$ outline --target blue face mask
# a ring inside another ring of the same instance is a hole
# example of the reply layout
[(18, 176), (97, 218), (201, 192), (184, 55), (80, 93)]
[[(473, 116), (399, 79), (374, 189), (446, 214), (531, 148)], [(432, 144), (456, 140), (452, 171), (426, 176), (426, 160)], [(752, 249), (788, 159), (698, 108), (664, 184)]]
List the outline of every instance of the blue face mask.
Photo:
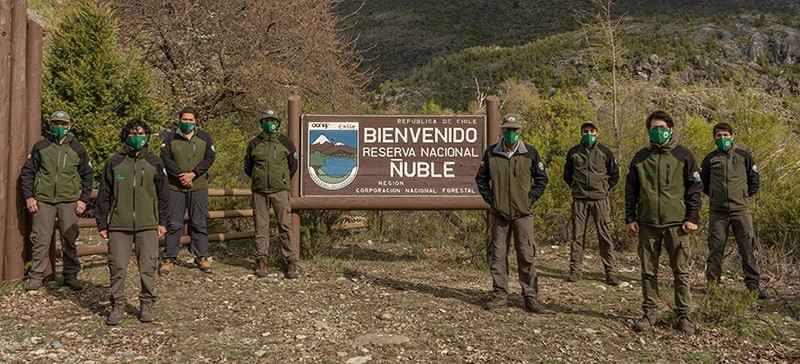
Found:
[(655, 128), (649, 130), (648, 132), (651, 143), (662, 144), (671, 139), (672, 136), (670, 128), (663, 128), (659, 127)]
[(521, 134), (520, 132), (510, 129), (503, 129), (502, 133), (503, 138), (508, 144), (513, 145), (520, 141)]

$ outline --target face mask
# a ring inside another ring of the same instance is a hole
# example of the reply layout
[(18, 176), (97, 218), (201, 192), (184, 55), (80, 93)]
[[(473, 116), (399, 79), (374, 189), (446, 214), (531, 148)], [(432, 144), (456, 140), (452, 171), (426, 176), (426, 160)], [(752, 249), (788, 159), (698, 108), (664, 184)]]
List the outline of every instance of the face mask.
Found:
[(514, 131), (510, 129), (503, 129), (502, 134), (503, 138), (508, 144), (513, 145), (519, 142), (521, 134), (520, 132)]
[(189, 133), (193, 131), (196, 127), (196, 123), (184, 122), (180, 122), (179, 125), (180, 130), (184, 133)]
[(58, 139), (62, 139), (63, 138), (67, 135), (69, 130), (67, 127), (63, 126), (51, 126), (51, 131)]
[(597, 139), (597, 135), (595, 134), (583, 134), (581, 137), (581, 142), (583, 145), (591, 147), (592, 146), (596, 143)]
[(126, 144), (135, 150), (141, 150), (147, 146), (148, 139), (148, 135), (129, 135), (126, 139)]
[(273, 133), (278, 129), (278, 125), (275, 121), (269, 120), (261, 123), (261, 126), (264, 131), (269, 134)]
[(726, 137), (722, 137), (720, 138), (716, 138), (715, 140), (715, 144), (720, 151), (728, 151), (731, 147), (733, 142), (732, 138)]
[(658, 128), (650, 129), (648, 133), (651, 142), (658, 144), (662, 144), (671, 139), (671, 130), (668, 128), (662, 128)]

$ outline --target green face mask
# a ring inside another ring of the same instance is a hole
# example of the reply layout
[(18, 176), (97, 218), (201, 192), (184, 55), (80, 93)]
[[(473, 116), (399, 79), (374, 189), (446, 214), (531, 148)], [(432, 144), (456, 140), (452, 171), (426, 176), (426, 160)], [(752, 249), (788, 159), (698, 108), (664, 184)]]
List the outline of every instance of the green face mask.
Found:
[(147, 145), (148, 139), (148, 135), (129, 135), (126, 139), (126, 144), (135, 150), (139, 150), (144, 149)]
[(728, 151), (732, 146), (733, 141), (732, 138), (726, 137), (722, 137), (720, 138), (716, 138), (715, 140), (715, 144), (720, 151)]
[(179, 125), (180, 130), (184, 133), (189, 133), (196, 129), (196, 123), (184, 122), (180, 122)]
[(271, 134), (275, 132), (278, 128), (278, 124), (274, 121), (272, 120), (268, 120), (261, 123), (262, 130), (263, 129), (266, 133)]
[(502, 132), (503, 139), (509, 144), (511, 145), (515, 144), (520, 141), (521, 133), (510, 129), (503, 129)]
[(53, 125), (55, 126), (51, 126), (51, 131), (58, 139), (62, 139), (63, 138), (67, 135), (69, 131), (68, 127), (63, 126), (59, 126)]
[(648, 134), (651, 142), (658, 144), (662, 144), (669, 140), (672, 136), (670, 128), (655, 128), (649, 130)]
[(586, 146), (589, 147), (593, 146), (597, 141), (597, 135), (595, 134), (583, 134), (581, 137), (581, 143)]

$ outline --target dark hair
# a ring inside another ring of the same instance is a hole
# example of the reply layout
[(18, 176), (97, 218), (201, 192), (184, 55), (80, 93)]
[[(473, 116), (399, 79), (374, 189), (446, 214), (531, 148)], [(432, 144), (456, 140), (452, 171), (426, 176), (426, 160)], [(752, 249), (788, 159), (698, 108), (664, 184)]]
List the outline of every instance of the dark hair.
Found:
[(134, 118), (123, 126), (122, 130), (120, 134), (120, 141), (125, 144), (126, 139), (131, 130), (138, 127), (142, 127), (147, 135), (151, 135), (151, 129), (144, 121)]
[(732, 135), (734, 135), (734, 130), (731, 125), (725, 122), (721, 122), (714, 125), (712, 133), (712, 136), (715, 136), (718, 131), (726, 131), (730, 133)]
[(186, 106), (178, 113), (179, 118), (182, 118), (183, 115), (189, 113), (193, 115), (196, 119), (198, 118), (198, 114), (196, 109), (191, 106)]
[(646, 129), (650, 130), (651, 126), (651, 122), (654, 120), (664, 120), (669, 128), (673, 128), (674, 124), (673, 120), (670, 115), (665, 112), (660, 110), (656, 110), (649, 115), (646, 122)]

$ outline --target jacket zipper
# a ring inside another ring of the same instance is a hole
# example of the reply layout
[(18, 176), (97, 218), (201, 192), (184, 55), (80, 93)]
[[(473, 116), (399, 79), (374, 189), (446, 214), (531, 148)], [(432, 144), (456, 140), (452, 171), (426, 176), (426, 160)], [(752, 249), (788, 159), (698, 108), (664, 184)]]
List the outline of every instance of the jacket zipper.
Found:
[(136, 196), (136, 182), (137, 160), (135, 156), (134, 159), (134, 165), (132, 179), (133, 179), (132, 198), (133, 198), (132, 207), (132, 214), (133, 220), (132, 224), (133, 228), (133, 231), (136, 231)]
[[(58, 145), (57, 163), (56, 164), (55, 176), (53, 186), (53, 200), (54, 204), (57, 199), (57, 195), (58, 177), (60, 168), (61, 161), (62, 149), (60, 145)], [(65, 157), (65, 162), (63, 163), (66, 163), (66, 159)]]
[(728, 165), (730, 162), (730, 155), (726, 155), (725, 158), (724, 168), (723, 170), (724, 174), (724, 178), (723, 182), (725, 190), (725, 194), (726, 198), (725, 204), (727, 205), (727, 209), (730, 210), (730, 193), (728, 183), (729, 182), (728, 177)]
[(660, 206), (661, 196), (660, 172), (661, 160), (662, 156), (659, 152), (658, 157), (657, 170), (657, 197), (656, 195), (657, 200), (657, 204), (658, 218), (659, 226), (662, 225), (662, 218)]

